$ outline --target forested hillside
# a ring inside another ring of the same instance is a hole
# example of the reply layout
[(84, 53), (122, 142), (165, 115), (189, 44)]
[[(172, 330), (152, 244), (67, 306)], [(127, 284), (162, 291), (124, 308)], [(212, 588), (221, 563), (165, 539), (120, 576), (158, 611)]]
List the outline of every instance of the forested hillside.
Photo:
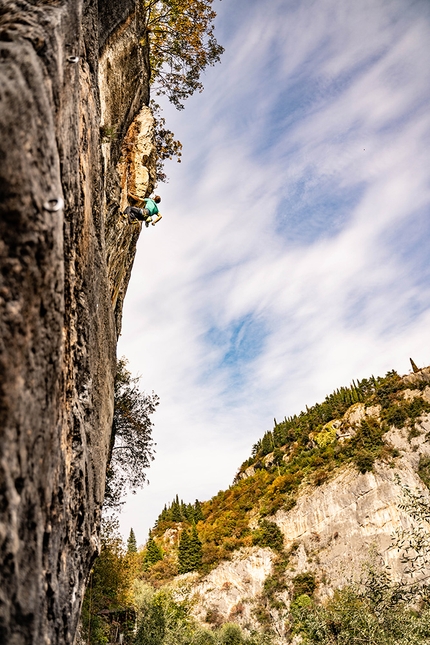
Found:
[[(251, 457), (242, 464), (232, 486), (205, 503), (185, 504), (177, 498), (163, 509), (154, 526), (153, 537), (160, 540), (167, 530), (171, 532), (197, 524), (199, 536), (203, 544), (201, 570), (206, 572), (220, 561), (226, 559), (237, 548), (254, 545), (271, 546), (267, 526), (262, 520), (280, 509), (290, 510), (294, 505), (301, 489), (306, 485), (319, 486), (333, 476), (342, 465), (350, 464), (360, 472), (370, 471), (376, 459), (391, 462), (400, 454), (384, 437), (390, 426), (398, 428), (408, 426), (410, 435), (414, 435), (416, 418), (430, 410), (430, 402), (421, 397), (403, 398), (410, 384), (392, 370), (383, 377), (364, 379), (347, 387), (342, 387), (326, 397), (323, 401), (279, 423), (275, 421), (273, 430), (267, 431), (253, 447)], [(428, 385), (424, 379), (415, 386), (422, 392)], [(259, 528), (250, 528), (251, 517), (254, 524), (259, 521)], [(163, 565), (157, 564), (157, 576), (162, 573)], [(369, 412), (361, 418), (360, 412), (366, 408)], [(166, 553), (166, 565), (170, 556)]]
[[(430, 403), (430, 369), (417, 370), (404, 378), (392, 370), (383, 377), (364, 379), (341, 388), (298, 415), (275, 424), (253, 448), (250, 458), (241, 466), (232, 485), (206, 502), (185, 503), (178, 495), (163, 508), (143, 548), (137, 549), (133, 533), (126, 549), (110, 526), (105, 527), (104, 546), (85, 600), (84, 627), (89, 642), (100, 643), (116, 621), (118, 629), (129, 630), (130, 641), (150, 645), (170, 643), (289, 643), (301, 630), (311, 642), (345, 642), (331, 639), (329, 625), (334, 614), (349, 638), (362, 619), (373, 628), (376, 643), (396, 643), (402, 640), (384, 640), (391, 610), (398, 619), (398, 634), (404, 629), (411, 642), (428, 642), (415, 637), (417, 629), (424, 639), (430, 636), (428, 614), (425, 610), (419, 625), (413, 622), (407, 604), (414, 587), (424, 610), (426, 600), (421, 580), (408, 587), (408, 598), (400, 582), (395, 589), (383, 561), (367, 570), (360, 588), (348, 585), (327, 604), (331, 591), (317, 555), (337, 543), (337, 532), (333, 529), (328, 540), (314, 531), (310, 536), (312, 548), (287, 539), (283, 526), (299, 507), (312, 514), (312, 499), (320, 489), (330, 496), (330, 485), (336, 486), (335, 497), (343, 494), (352, 481), (362, 481), (370, 492), (367, 475), (372, 475), (374, 488), (377, 492), (391, 471), (391, 480), (408, 465), (403, 456), (411, 454), (416, 470), (427, 486), (430, 479), (430, 460), (427, 452)], [(418, 513), (420, 549), (426, 553), (430, 538), (426, 522), (430, 516), (428, 499), (422, 491), (412, 491), (408, 483), (401, 488), (404, 499), (391, 500), (407, 514)], [(413, 542), (417, 556), (417, 537), (405, 533), (396, 536), (402, 549)], [(411, 566), (425, 571), (425, 553), (420, 552)], [(385, 614), (378, 614), (377, 604), (386, 595)], [(379, 589), (375, 598), (369, 598), (369, 588)], [(355, 473), (348, 481), (339, 473)], [(352, 534), (342, 536), (354, 546)], [(140, 626), (135, 638), (135, 620)], [(356, 531), (351, 523), (345, 530)]]

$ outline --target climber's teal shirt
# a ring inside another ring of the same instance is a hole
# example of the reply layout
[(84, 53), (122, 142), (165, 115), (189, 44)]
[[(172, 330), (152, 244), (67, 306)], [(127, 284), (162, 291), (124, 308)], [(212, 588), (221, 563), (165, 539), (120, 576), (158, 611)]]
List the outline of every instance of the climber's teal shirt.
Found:
[(151, 216), (157, 215), (159, 211), (157, 205), (153, 199), (148, 198), (146, 199), (145, 200), (145, 208), (147, 208)]

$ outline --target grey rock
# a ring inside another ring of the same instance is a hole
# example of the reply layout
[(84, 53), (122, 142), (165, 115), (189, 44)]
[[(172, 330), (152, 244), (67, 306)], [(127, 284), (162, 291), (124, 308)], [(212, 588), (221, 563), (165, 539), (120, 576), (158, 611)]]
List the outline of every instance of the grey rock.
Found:
[[(32, 3), (21, 0), (3, 0), (0, 16), (0, 502), (0, 642), (8, 645), (73, 643), (86, 580), (98, 549), (98, 534), (113, 409), (113, 383), (123, 300), (129, 279), (139, 231), (120, 218), (121, 187), (117, 167), (124, 155), (123, 142), (139, 112), (149, 100), (148, 50), (138, 42), (144, 37), (142, 15), (134, 14), (136, 3), (126, 0), (99, 2), (76, 0), (56, 0)], [(101, 155), (100, 127), (102, 98), (116, 133), (107, 154)], [(101, 93), (100, 59), (111, 49), (111, 71), (114, 77), (108, 95)], [(147, 195), (153, 188), (154, 169), (148, 159)]]

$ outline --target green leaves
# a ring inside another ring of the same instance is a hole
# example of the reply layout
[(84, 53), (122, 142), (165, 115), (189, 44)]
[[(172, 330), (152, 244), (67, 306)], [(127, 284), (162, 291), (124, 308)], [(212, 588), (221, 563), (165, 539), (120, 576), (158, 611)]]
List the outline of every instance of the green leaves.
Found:
[(259, 523), (259, 527), (253, 534), (253, 544), (263, 547), (269, 547), (277, 551), (281, 551), (283, 548), (283, 536), (281, 531), (275, 522), (262, 519)]
[(126, 367), (128, 361), (122, 357), (118, 362), (114, 390), (114, 412), (109, 461), (106, 475), (105, 508), (119, 509), (122, 503), (122, 498), (127, 488), (133, 491), (144, 484), (146, 480), (146, 471), (154, 457), (154, 444), (152, 440), (152, 422), (150, 417), (155, 411), (159, 403), (159, 397), (153, 393), (149, 395), (140, 391), (138, 386), (139, 378), (133, 377)]

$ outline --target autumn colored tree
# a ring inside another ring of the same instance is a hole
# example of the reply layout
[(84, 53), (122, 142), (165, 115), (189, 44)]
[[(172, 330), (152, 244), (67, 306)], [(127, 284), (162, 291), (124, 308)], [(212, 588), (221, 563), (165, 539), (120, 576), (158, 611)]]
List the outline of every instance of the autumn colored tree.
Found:
[(164, 171), (164, 161), (171, 160), (176, 157), (178, 163), (181, 163), (182, 149), (182, 143), (174, 138), (174, 133), (166, 127), (166, 121), (161, 115), (161, 106), (151, 99), (150, 105), (154, 120), (154, 142), (157, 153), (156, 168), (156, 176), (158, 181), (164, 182), (168, 181), (167, 176)]
[(133, 614), (132, 590), (133, 580), (136, 576), (136, 572), (124, 547), (119, 531), (118, 522), (114, 519), (105, 518), (102, 523), (101, 542), (101, 550), (91, 572), (82, 607), (82, 635), (84, 642), (93, 645), (101, 645), (108, 642), (111, 628), (109, 616), (124, 614), (128, 611)]
[(183, 101), (197, 91), (202, 91), (203, 86), (199, 79), (206, 67), (219, 61), (224, 48), (218, 44), (214, 34), (214, 21), (216, 13), (213, 9), (213, 0), (143, 0), (146, 18), (146, 26), (149, 38), (152, 81), (157, 94), (165, 94), (173, 105), (178, 109), (183, 109)]

